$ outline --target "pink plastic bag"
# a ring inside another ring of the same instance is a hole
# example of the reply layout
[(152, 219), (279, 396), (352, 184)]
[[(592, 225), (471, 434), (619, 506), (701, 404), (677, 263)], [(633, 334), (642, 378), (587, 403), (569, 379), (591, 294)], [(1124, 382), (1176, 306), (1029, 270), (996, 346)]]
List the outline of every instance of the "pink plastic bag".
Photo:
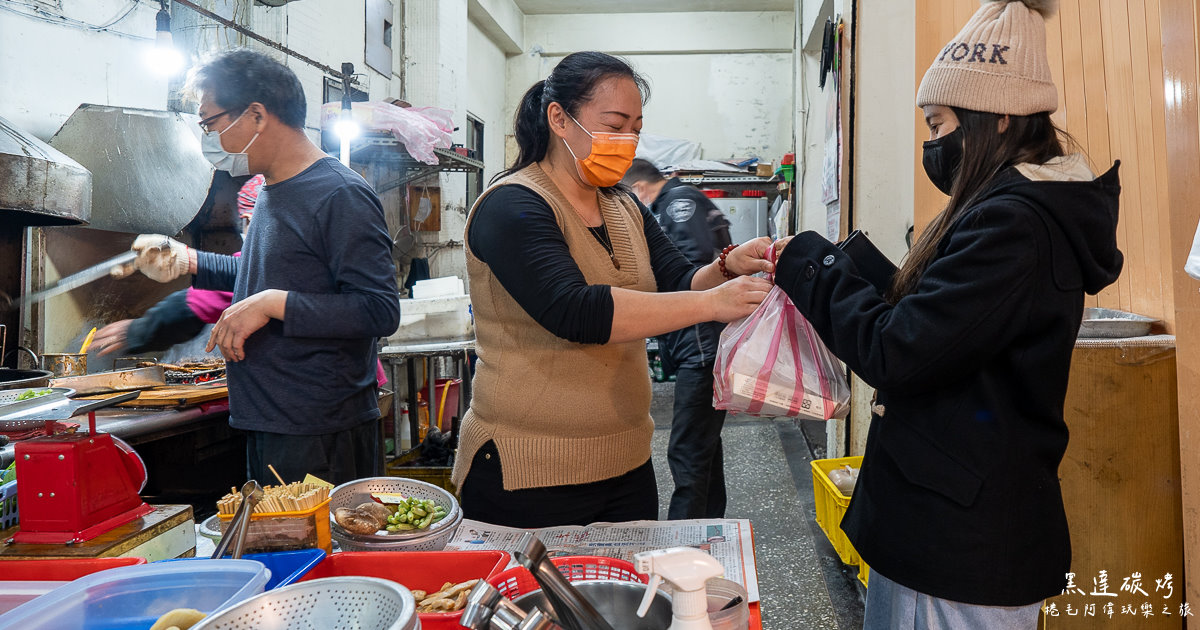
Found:
[(776, 285), (754, 312), (747, 317), (729, 324), (721, 334), (714, 371), (714, 408), (747, 415), (769, 417), (786, 417), (821, 420), (844, 417), (848, 411), (850, 392), (841, 363), (836, 359), (782, 289)]

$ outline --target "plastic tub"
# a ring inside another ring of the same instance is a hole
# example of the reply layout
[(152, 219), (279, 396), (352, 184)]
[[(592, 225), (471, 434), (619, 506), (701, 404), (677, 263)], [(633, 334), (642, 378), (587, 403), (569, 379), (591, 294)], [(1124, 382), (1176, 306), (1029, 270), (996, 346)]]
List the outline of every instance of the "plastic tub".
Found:
[[(472, 579), (487, 579), (503, 570), (510, 560), (509, 554), (502, 551), (436, 551), (432, 552), (346, 552), (333, 555), (325, 559), (298, 581), (302, 582), (329, 577), (354, 576), (379, 578), (392, 580), (411, 590), (421, 590), (432, 593), (440, 589), (444, 582), (460, 583)], [(460, 611), (448, 613), (424, 613), (419, 615), (423, 630), (459, 629)]]
[(401, 318), (398, 328), (388, 339), (390, 345), (415, 342), (430, 342), (470, 338), (474, 335), (473, 321), (470, 309), (470, 297), (465, 295), (458, 296), (400, 299)]
[(33, 560), (18, 560), (0, 561), (0, 613), (7, 612), (28, 601), (45, 594), (73, 580), (105, 570), (118, 567), (145, 564), (145, 558), (121, 558)]
[(829, 478), (828, 472), (846, 465), (861, 469), (863, 456), (832, 459), (820, 459), (811, 461), (813, 481), (816, 522), (825, 533), (844, 564), (857, 565), (862, 560), (840, 527), (840, 523), (848, 508), (850, 498), (840, 492)]
[[(245, 551), (260, 553), (320, 548), (332, 554), (332, 540), (330, 530), (330, 499), (326, 500), (307, 510), (294, 512), (252, 513), (248, 527)], [(231, 523), (233, 515), (219, 514), (221, 532), (225, 531)]]
[[(748, 594), (744, 587), (733, 581), (722, 578), (711, 578), (706, 583), (706, 590), (709, 614), (709, 620), (713, 630), (747, 630), (750, 616), (749, 609)], [(741, 597), (741, 603), (725, 610), (720, 610), (736, 597)]]
[[(300, 550), (253, 554), (245, 554), (242, 559), (253, 560), (263, 563), (270, 572), (270, 577), (265, 586), (265, 590), (270, 590), (296, 582), (326, 558), (326, 552), (321, 549), (306, 549)], [(207, 558), (180, 558), (162, 561), (166, 562), (204, 560), (211, 560)]]
[(116, 568), (82, 577), (20, 606), (0, 616), (0, 629), (39, 630), (96, 630), (105, 629), (146, 630), (165, 612), (178, 608), (191, 608), (210, 613), (262, 593), (270, 573), (262, 563), (250, 560), (221, 559), (203, 563), (189, 562), (166, 562)]

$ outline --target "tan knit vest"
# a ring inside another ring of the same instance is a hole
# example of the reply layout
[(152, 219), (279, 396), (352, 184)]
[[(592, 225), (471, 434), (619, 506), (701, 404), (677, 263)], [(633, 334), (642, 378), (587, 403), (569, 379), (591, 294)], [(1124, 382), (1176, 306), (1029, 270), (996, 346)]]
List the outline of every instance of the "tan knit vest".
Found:
[[(500, 454), (504, 489), (512, 490), (593, 482), (619, 476), (648, 461), (654, 425), (649, 415), (651, 394), (644, 340), (600, 345), (575, 343), (553, 335), (526, 313), (468, 246), (466, 250), (468, 282), (475, 322), (478, 361), (473, 382), (471, 404), (463, 419), (452, 481), (460, 488), (478, 448), (493, 439)], [(657, 291), (639, 209), (626, 195), (599, 196), (600, 207), (620, 268), (616, 270), (605, 250), (539, 165), (534, 164), (498, 182), (481, 196), (468, 216), (467, 231), (483, 199), (498, 186), (518, 184), (533, 190), (550, 205), (573, 258), (588, 282), (650, 292)], [(521, 256), (527, 253), (514, 250), (510, 255)]]

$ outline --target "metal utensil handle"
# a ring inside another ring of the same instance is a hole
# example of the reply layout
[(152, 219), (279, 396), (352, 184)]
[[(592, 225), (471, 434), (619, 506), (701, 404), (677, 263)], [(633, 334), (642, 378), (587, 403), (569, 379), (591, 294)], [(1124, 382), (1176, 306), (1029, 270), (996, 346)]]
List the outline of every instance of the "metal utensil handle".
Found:
[(262, 495), (262, 491), (255, 483), (256, 488), (250, 495), (244, 499), (243, 503), (247, 504), (247, 510), (242, 520), (239, 524), (238, 530), (233, 545), (233, 550), (231, 556), (234, 560), (242, 557), (248, 535), (249, 526), (252, 520), (251, 516)]
[(253, 508), (248, 500), (254, 495), (256, 490), (261, 494), (261, 489), (255, 480), (250, 480), (245, 483), (240, 491), (242, 499), (225, 533), (217, 545), (211, 558), (218, 559), (222, 557), (241, 529), (243, 520), (248, 522)]
[(612, 626), (603, 618), (590, 602), (586, 599), (566, 580), (547, 556), (546, 549), (540, 540), (531, 533), (525, 533), (518, 544), (519, 549), (513, 553), (518, 562), (529, 570), (544, 592), (550, 605), (554, 608), (553, 613), (559, 624), (572, 630), (613, 630)]
[(246, 513), (245, 506), (245, 500), (243, 499), (229, 525), (210, 558), (213, 559), (219, 559), (223, 557), (230, 544), (240, 528), (240, 523)]
[(137, 257), (137, 253), (133, 251), (128, 251), (105, 261), (64, 278), (52, 287), (22, 296), (19, 300), (12, 303), (8, 308), (18, 308), (27, 304), (40, 301), (85, 285), (102, 278), (109, 276), (114, 268), (133, 262)]

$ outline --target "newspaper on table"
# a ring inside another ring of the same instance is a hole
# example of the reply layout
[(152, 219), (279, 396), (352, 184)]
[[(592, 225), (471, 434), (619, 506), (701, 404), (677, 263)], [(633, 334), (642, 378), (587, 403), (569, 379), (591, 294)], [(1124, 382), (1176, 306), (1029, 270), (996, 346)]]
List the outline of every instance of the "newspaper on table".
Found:
[(517, 549), (520, 537), (528, 531), (535, 533), (552, 556), (587, 555), (619, 558), (632, 562), (634, 554), (644, 551), (683, 546), (698, 548), (710, 554), (725, 567), (725, 577), (742, 585), (747, 590), (750, 603), (759, 601), (756, 567), (750, 521), (746, 519), (698, 519), (677, 521), (637, 521), (618, 523), (596, 523), (586, 526), (551, 527), (529, 530), (500, 526), (464, 519), (445, 549), (450, 550), (502, 550), (510, 553)]

